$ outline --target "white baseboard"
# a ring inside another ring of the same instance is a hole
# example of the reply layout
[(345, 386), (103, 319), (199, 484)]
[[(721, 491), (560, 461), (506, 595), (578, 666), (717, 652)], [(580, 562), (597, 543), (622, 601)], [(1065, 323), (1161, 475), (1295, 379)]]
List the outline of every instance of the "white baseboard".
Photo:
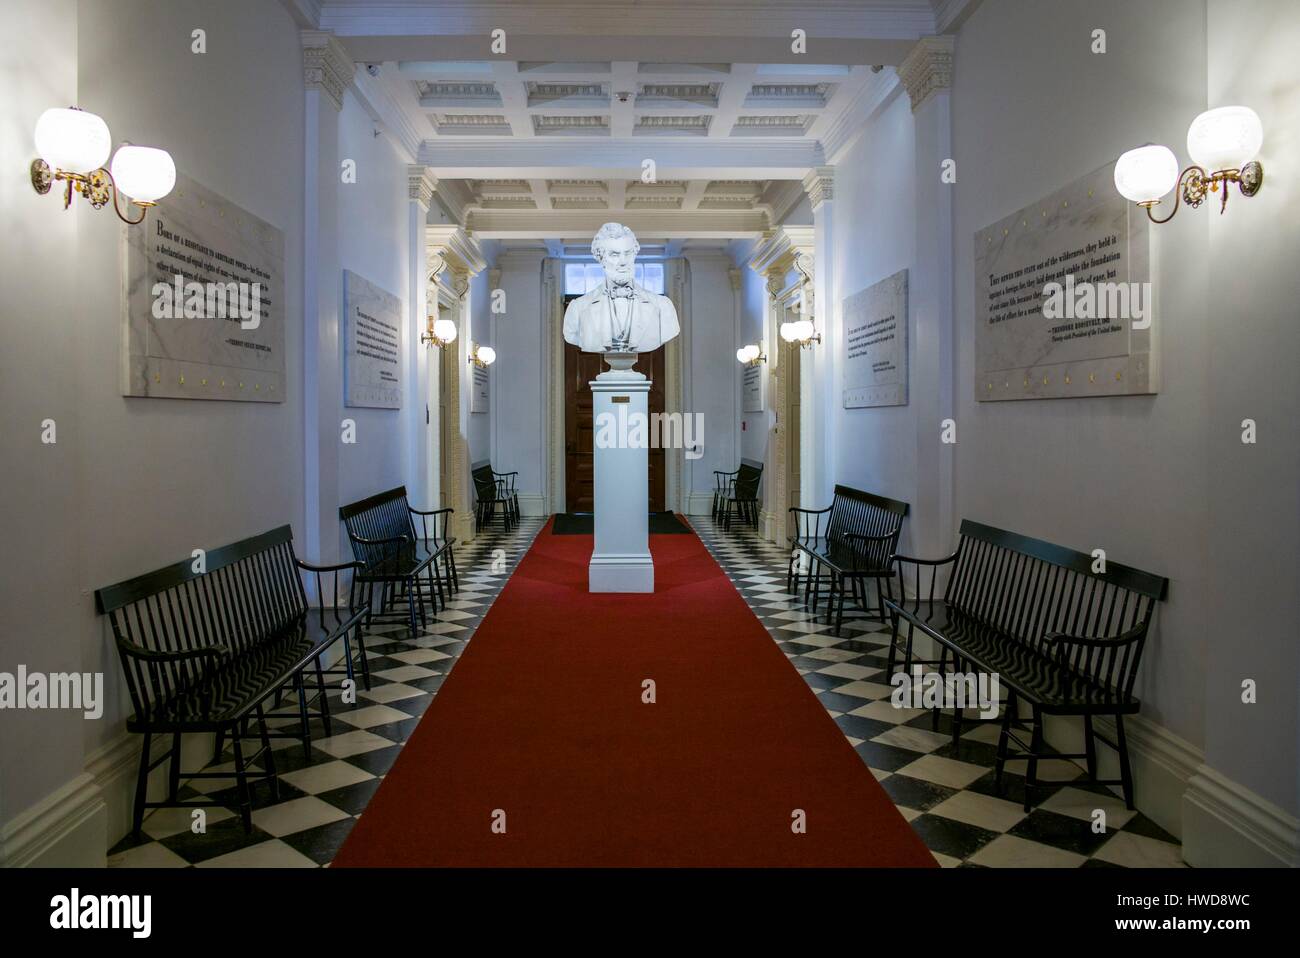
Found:
[(687, 515), (706, 516), (712, 513), (713, 495), (711, 491), (706, 493), (693, 492), (688, 494), (685, 511)]
[(548, 515), (545, 496), (540, 493), (518, 493), (518, 499), (521, 516), (534, 517), (542, 517)]
[(1202, 765), (1196, 771), (1183, 798), (1183, 855), (1188, 863), (1198, 867), (1300, 867), (1300, 819), (1210, 767)]
[(93, 777), (83, 773), (17, 816), (0, 830), (0, 867), (105, 867), (107, 845), (105, 804)]

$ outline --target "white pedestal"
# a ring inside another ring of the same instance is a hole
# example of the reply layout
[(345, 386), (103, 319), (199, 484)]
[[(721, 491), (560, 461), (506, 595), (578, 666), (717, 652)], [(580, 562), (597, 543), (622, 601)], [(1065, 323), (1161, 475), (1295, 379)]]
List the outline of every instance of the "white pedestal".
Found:
[[(589, 593), (652, 593), (654, 589), (654, 567), (648, 544), (648, 442), (632, 449), (627, 439), (636, 437), (631, 425), (641, 416), (641, 436), (648, 437), (647, 401), (651, 383), (641, 373), (614, 369), (589, 382), (593, 393), (593, 422), (595, 430), (594, 471), (595, 548), (589, 564)], [(601, 443), (604, 422), (613, 422), (615, 427), (604, 432), (615, 437), (616, 445)]]

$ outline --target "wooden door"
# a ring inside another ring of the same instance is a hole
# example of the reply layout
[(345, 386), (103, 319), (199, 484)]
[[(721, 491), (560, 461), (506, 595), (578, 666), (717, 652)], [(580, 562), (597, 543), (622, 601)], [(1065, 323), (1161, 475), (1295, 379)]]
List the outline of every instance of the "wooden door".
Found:
[[(565, 343), (565, 397), (566, 509), (570, 512), (594, 512), (594, 424), (593, 399), (589, 383), (606, 368), (601, 354), (582, 352), (578, 347)], [(648, 410), (651, 414), (664, 412), (665, 346), (639, 356), (635, 369), (653, 380), (648, 399)], [(666, 454), (662, 448), (650, 448), (649, 453), (649, 511), (665, 510)]]

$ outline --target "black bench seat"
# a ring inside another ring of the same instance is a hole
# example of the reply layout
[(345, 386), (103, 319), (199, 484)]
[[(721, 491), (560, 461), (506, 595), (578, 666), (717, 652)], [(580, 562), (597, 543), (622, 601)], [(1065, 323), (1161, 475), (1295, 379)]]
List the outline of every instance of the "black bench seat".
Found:
[[(356, 562), (322, 566), (303, 562), (293, 554), (291, 529), (287, 525), (206, 553), (200, 563), (194, 557), (95, 591), (96, 608), (111, 624), (133, 709), (126, 729), (144, 735), (133, 812), (133, 833), (139, 835), (146, 809), (162, 807), (203, 807), (217, 802), (178, 800), (180, 779), (231, 778), (230, 771), (181, 772), (182, 733), (217, 733), (213, 761), (220, 761), (227, 736), (233, 748), (240, 815), (246, 832), (251, 830), (250, 776), (256, 774), (269, 783), (274, 798), (279, 792), (271, 738), (295, 738), (310, 752), (312, 710), (322, 720), (326, 736), (332, 734), (325, 675), (340, 673), (353, 677), (353, 634), (365, 665), (360, 626), (366, 610), (356, 607), (349, 587), (346, 606), (340, 601), (342, 573), (358, 568)], [(149, 772), (170, 760), (167, 799), (147, 801)], [(340, 640), (343, 644), (343, 666), (326, 671), (320, 658)], [(155, 760), (151, 750), (154, 735), (169, 735), (172, 747)], [(314, 578), (319, 605), (311, 608), (300, 574)], [(297, 705), (288, 712), (275, 712), (290, 687)], [(268, 719), (296, 719), (299, 729), (268, 726)], [(242, 743), (251, 737), (261, 744), (255, 753), (246, 756)], [(309, 695), (304, 673), (314, 671), (316, 692)], [(264, 772), (250, 772), (249, 766), (261, 759)]]
[(886, 622), (884, 601), (894, 574), (893, 557), (909, 504), (842, 485), (836, 485), (831, 505), (819, 510), (791, 507), (795, 530), (787, 576), (787, 591), (797, 595), (800, 580), (806, 573), (805, 594), (815, 616), (818, 603), (823, 571), (828, 585), (828, 622), (833, 619), (837, 633), (842, 627), (845, 592), (850, 589), (863, 612), (870, 612), (866, 582), (875, 581), (879, 599), (876, 608), (882, 623)]
[[(1095, 556), (964, 519), (956, 552), (940, 560), (895, 555), (901, 587), (899, 598), (885, 598), (893, 625), (885, 679), (892, 677), (905, 625), (904, 669), (912, 666), (917, 631), (935, 642), (940, 658), (919, 663), (935, 666), (940, 673), (959, 672), (995, 675), (1008, 694), (1002, 709), (995, 782), (1000, 790), (1006, 760), (1028, 760), (1024, 806), (1028, 811), (1039, 758), (1084, 759), (1091, 784), (1122, 786), (1127, 808), (1133, 808), (1133, 782), (1122, 717), (1139, 712), (1141, 702), (1132, 694), (1139, 662), (1156, 605), (1168, 593), (1166, 578), (1106, 560), (1101, 566)], [(1074, 754), (1046, 752), (1043, 737), (1044, 715), (1082, 715), (1085, 752)], [(1114, 748), (1119, 756), (1120, 780), (1097, 778), (1096, 740)], [(1091, 720), (1098, 715), (1115, 717), (1116, 741), (1098, 734)], [(1015, 734), (1021, 702), (1030, 708), (1029, 743)], [(959, 749), (963, 714), (960, 705), (953, 707), (952, 742)], [(938, 581), (947, 572), (947, 583), (939, 593)], [(1008, 750), (1012, 742), (1021, 750), (1014, 754)]]
[[(354, 578), (363, 589), (367, 629), (373, 624), (377, 615), (381, 622), (404, 621), (415, 636), (418, 625), (427, 622), (425, 611), (426, 597), (435, 615), (440, 604), (445, 607), (448, 593), (454, 594), (459, 589), (454, 550), (456, 537), (449, 535), (449, 523), (454, 509), (418, 510), (409, 505), (404, 485), (340, 507), (339, 514), (347, 531), (354, 558), (360, 566)], [(396, 612), (396, 605), (405, 598), (406, 612)], [(375, 587), (379, 588), (378, 613), (375, 609)]]

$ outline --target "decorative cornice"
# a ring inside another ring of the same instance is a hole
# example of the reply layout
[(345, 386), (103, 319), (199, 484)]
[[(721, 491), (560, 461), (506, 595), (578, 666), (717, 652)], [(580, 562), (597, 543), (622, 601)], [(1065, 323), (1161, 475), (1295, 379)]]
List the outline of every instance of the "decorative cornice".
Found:
[(331, 33), (327, 31), (304, 29), (299, 32), (303, 49), (304, 83), (308, 90), (318, 90), (326, 94), (337, 109), (341, 111), (344, 93), (352, 81), (356, 66), (340, 41)]
[(950, 89), (952, 81), (952, 61), (955, 39), (952, 35), (921, 37), (898, 67), (898, 75), (908, 93), (914, 112), (933, 95)]
[(803, 178), (803, 189), (808, 194), (811, 205), (815, 209), (825, 202), (833, 199), (834, 176), (834, 167), (828, 166), (819, 166), (814, 168)]
[(438, 188), (438, 179), (426, 167), (419, 165), (409, 165), (408, 170), (408, 179), (409, 199), (418, 203), (426, 214), (430, 208), (435, 194)]
[(477, 241), (458, 225), (452, 224), (431, 224), (426, 226), (426, 244), (430, 261), (437, 255), (443, 258), (453, 273), (463, 273), (467, 278), (471, 278), (487, 267), (488, 263)]
[(770, 277), (775, 274), (781, 277), (782, 288), (786, 287), (784, 277), (795, 268), (795, 258), (801, 256), (809, 257), (803, 266), (811, 272), (810, 263), (814, 253), (814, 226), (791, 226), (787, 225), (768, 232), (755, 246), (749, 261), (749, 267), (761, 275)]

